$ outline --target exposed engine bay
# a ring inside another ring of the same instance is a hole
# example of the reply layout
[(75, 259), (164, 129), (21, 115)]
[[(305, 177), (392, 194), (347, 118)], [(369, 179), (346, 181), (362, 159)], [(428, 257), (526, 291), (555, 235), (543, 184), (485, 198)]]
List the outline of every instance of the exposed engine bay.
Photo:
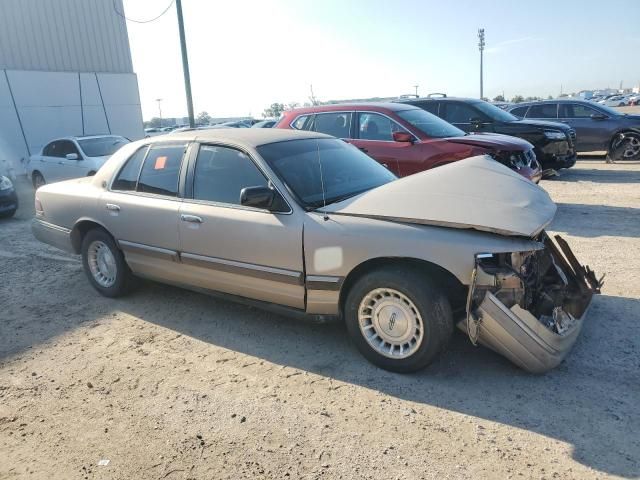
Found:
[(467, 318), (458, 325), (468, 333), (473, 344), (480, 343), (502, 354), (526, 370), (540, 373), (548, 370), (559, 364), (571, 348), (582, 326), (583, 319), (594, 294), (599, 293), (603, 282), (602, 278), (598, 280), (591, 268), (580, 265), (566, 242), (559, 235), (553, 240), (543, 231), (536, 239), (540, 244), (540, 250), (499, 254), (478, 254), (467, 301)]

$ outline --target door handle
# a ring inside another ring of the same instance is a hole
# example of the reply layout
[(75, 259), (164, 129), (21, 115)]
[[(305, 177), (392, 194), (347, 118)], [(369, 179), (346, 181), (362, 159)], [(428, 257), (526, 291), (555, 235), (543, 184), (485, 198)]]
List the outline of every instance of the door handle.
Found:
[(114, 211), (120, 211), (120, 207), (118, 205), (107, 203), (105, 206), (107, 210)]
[(183, 221), (191, 223), (203, 223), (203, 219), (201, 217), (194, 215), (185, 214), (181, 214), (180, 218)]

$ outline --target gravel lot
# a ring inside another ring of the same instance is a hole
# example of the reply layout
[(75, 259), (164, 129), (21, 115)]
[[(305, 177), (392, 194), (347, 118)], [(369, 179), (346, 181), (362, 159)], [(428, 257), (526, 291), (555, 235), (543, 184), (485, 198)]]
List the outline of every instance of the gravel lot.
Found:
[(339, 478), (405, 479), (494, 478), (640, 478), (640, 163), (608, 165), (597, 159), (581, 161), (558, 179), (541, 182), (560, 207), (551, 230), (564, 233), (579, 259), (608, 276), (603, 294), (594, 299), (589, 319), (573, 352), (559, 368), (544, 376), (530, 376), (487, 350), (474, 347), (459, 333), (444, 356), (427, 370), (415, 375), (394, 375), (371, 366), (350, 346), (343, 325), (314, 326), (152, 282), (126, 299), (110, 300), (99, 296), (87, 283), (78, 259), (37, 242), (30, 234), (33, 191), (24, 183), (22, 190), (23, 205), (16, 219), (0, 221), (0, 478), (70, 479)]

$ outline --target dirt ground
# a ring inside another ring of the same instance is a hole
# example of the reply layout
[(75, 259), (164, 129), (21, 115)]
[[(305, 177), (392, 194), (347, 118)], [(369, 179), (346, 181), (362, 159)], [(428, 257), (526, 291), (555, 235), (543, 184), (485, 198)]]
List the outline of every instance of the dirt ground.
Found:
[(640, 164), (608, 165), (599, 159), (582, 161), (559, 178), (542, 182), (560, 208), (551, 230), (563, 233), (580, 259), (607, 276), (603, 294), (595, 298), (587, 323), (572, 353), (558, 369), (541, 377), (526, 374), (492, 352), (471, 346), (463, 334), (457, 334), (446, 354), (425, 371), (411, 375), (391, 374), (369, 365), (350, 345), (343, 325), (315, 326), (171, 287), (150, 283), (128, 298), (112, 300), (101, 297), (87, 283), (78, 259), (37, 242), (30, 233), (33, 190), (23, 184), (23, 205), (16, 219), (0, 221), (0, 478), (66, 479), (309, 479), (322, 478), (421, 479), (492, 478), (576, 479), (640, 478)]

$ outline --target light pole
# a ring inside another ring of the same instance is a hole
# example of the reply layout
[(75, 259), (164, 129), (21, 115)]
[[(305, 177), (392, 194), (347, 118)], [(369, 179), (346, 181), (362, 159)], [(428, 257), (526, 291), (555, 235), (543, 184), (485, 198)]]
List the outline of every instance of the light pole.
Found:
[(480, 28), (482, 29), (478, 29), (478, 37), (479, 41), (478, 45), (480, 53), (480, 98), (483, 99), (483, 52), (485, 45), (485, 33), (484, 28)]
[(195, 128), (195, 123), (192, 98), (191, 89), (190, 77), (186, 43), (181, 0), (176, 0), (176, 6), (179, 30), (183, 68), (184, 81), (185, 85), (185, 89), (190, 128)]
[(414, 85), (415, 91), (415, 95), (417, 99), (418, 97), (418, 89), (419, 85)]
[(160, 122), (160, 127), (162, 127), (162, 116), (161, 103), (163, 99), (161, 98), (157, 98), (156, 100), (158, 103), (159, 114)]

